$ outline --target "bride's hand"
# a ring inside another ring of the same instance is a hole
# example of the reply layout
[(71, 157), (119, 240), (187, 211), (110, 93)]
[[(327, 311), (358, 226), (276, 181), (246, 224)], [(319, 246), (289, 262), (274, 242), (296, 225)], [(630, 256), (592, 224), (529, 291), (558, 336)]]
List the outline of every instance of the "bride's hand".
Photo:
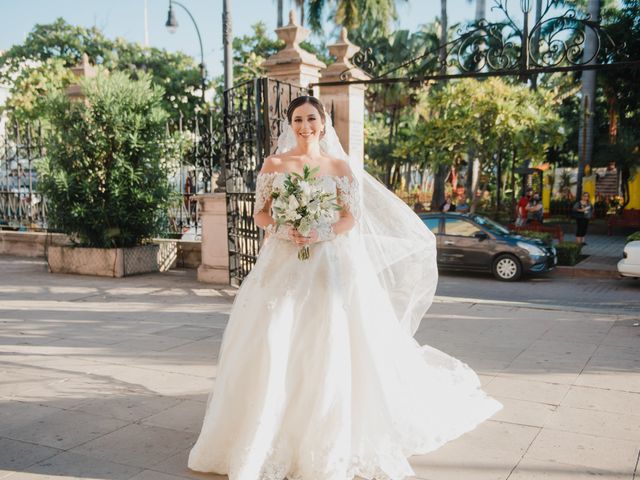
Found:
[(295, 229), (292, 228), (290, 232), (290, 236), (292, 240), (295, 244), (299, 246), (303, 246), (311, 244), (316, 242), (318, 238), (318, 233), (316, 229), (311, 230), (309, 236), (305, 236)]

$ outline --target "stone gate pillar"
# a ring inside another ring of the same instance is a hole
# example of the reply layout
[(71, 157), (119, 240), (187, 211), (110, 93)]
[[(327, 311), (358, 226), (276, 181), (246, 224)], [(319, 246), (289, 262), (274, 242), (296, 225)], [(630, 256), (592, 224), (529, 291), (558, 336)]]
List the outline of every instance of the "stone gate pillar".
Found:
[(199, 204), (202, 223), (201, 246), (201, 264), (197, 270), (198, 281), (209, 283), (229, 285), (230, 281), (229, 270), (229, 254), (228, 243), (226, 193), (211, 193), (196, 196)]
[[(275, 29), (278, 38), (285, 42), (284, 48), (263, 62), (262, 67), (266, 70), (268, 78), (294, 84), (305, 88), (311, 83), (317, 83), (320, 78), (320, 70), (327, 66), (313, 54), (302, 49), (299, 44), (309, 36), (309, 30), (297, 24), (294, 10), (291, 10), (289, 16), (289, 25)], [(318, 92), (314, 90), (314, 94), (318, 97)]]
[(83, 53), (80, 64), (70, 68), (72, 72), (78, 80), (75, 82), (70, 84), (66, 89), (66, 94), (71, 101), (85, 102), (86, 97), (79, 83), (80, 79), (94, 77), (98, 74), (96, 68), (90, 64), (89, 58), (87, 54)]
[(349, 41), (346, 28), (342, 28), (339, 40), (334, 44), (328, 47), (331, 54), (336, 57), (336, 62), (321, 72), (321, 83), (328, 82), (344, 82), (343, 84), (332, 86), (322, 85), (320, 98), (328, 112), (332, 112), (335, 129), (345, 151), (353, 158), (364, 162), (364, 112), (365, 108), (364, 95), (366, 86), (362, 84), (349, 84), (348, 81), (359, 80), (366, 80), (370, 78), (366, 73), (353, 65), (349, 60), (361, 49)]

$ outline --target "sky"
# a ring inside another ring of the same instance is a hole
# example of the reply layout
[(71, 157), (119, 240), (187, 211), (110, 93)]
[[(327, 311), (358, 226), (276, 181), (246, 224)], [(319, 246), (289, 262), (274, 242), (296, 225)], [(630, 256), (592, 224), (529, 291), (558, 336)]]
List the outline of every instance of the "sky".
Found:
[[(88, 27), (95, 26), (101, 29), (108, 38), (122, 37), (130, 41), (144, 43), (144, 22), (145, 0), (0, 0), (0, 7), (3, 22), (0, 31), (0, 50), (5, 50), (17, 43), (21, 43), (35, 24), (50, 23), (60, 16), (69, 23)], [(186, 13), (180, 7), (174, 7), (179, 26), (175, 34), (170, 34), (164, 26), (167, 16), (169, 0), (146, 0), (149, 45), (173, 51), (180, 50), (194, 57), (199, 63), (200, 51), (195, 30)], [(222, 0), (181, 0), (195, 18), (202, 37), (205, 63), (210, 77), (222, 74)], [(233, 35), (240, 36), (251, 33), (251, 26), (261, 20), (265, 23), (269, 32), (273, 32), (277, 24), (276, 0), (230, 0)], [(415, 31), (420, 24), (432, 22), (440, 13), (440, 0), (407, 0), (398, 2), (399, 18), (396, 27)], [(469, 0), (448, 0), (449, 23), (472, 21), (475, 12), (475, 4)], [(292, 0), (284, 0), (286, 12), (292, 7)], [(489, 11), (487, 15), (490, 19), (496, 17)], [(493, 1), (487, 0), (488, 10)], [(519, 2), (513, 2), (516, 8)]]

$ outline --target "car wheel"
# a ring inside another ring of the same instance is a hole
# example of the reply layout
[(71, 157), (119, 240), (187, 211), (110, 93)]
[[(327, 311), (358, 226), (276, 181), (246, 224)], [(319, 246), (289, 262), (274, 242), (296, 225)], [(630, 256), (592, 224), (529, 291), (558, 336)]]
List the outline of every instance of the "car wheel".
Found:
[(522, 267), (520, 261), (515, 256), (508, 254), (501, 254), (493, 262), (492, 270), (494, 275), (498, 280), (505, 281), (515, 281), (519, 280), (522, 274)]

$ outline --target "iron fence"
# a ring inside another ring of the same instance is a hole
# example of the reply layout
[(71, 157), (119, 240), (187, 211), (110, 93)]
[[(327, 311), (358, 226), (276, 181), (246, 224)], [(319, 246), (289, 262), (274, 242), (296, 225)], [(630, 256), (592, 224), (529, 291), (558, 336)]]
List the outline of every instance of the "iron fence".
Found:
[(5, 229), (34, 230), (42, 230), (47, 228), (47, 212), (46, 201), (37, 191), (38, 182), (36, 169), (37, 163), (45, 155), (43, 128), (39, 123), (11, 123), (5, 120), (0, 122), (0, 227)]

